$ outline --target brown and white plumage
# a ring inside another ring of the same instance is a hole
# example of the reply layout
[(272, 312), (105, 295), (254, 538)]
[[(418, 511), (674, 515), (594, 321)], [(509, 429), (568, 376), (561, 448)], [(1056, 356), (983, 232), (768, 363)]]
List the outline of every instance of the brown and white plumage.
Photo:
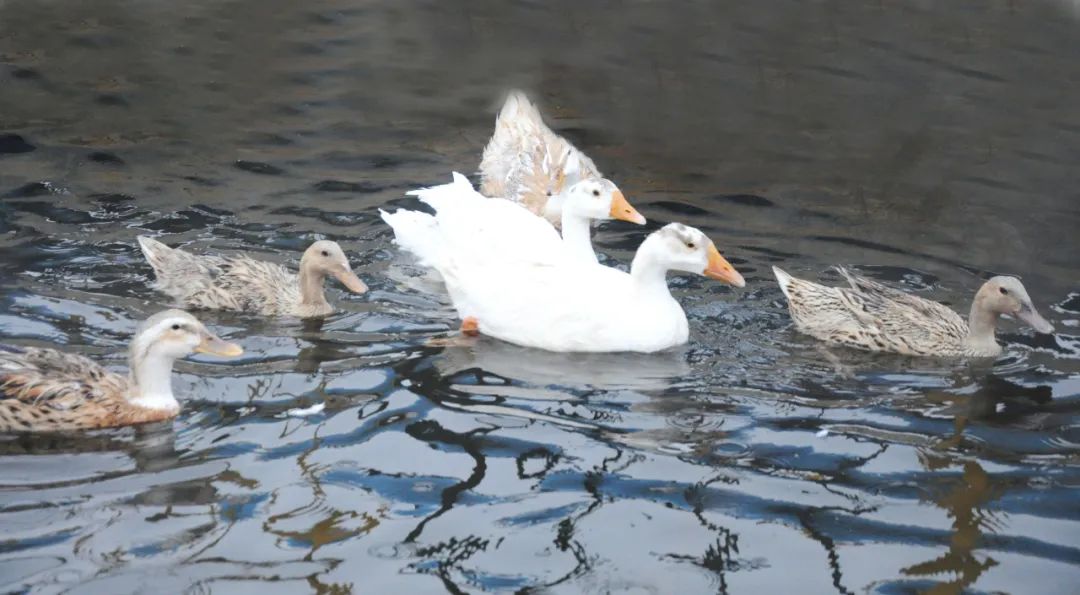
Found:
[(1002, 314), (1012, 315), (1025, 321), (1039, 332), (1048, 333), (1054, 330), (1035, 310), (1022, 284), (1014, 277), (1001, 276), (990, 279), (977, 292), (967, 321), (948, 307), (898, 290), (854, 274), (841, 267), (837, 269), (851, 287), (830, 287), (793, 277), (777, 267), (772, 269), (787, 300), (792, 318), (798, 330), (829, 343), (867, 350), (913, 355), (990, 357), (1002, 353), (994, 337), (997, 321)]
[(237, 346), (223, 341), (215, 336), (190, 314), (175, 309), (156, 314), (140, 325), (129, 351), (130, 374), (126, 376), (111, 372), (86, 357), (49, 348), (0, 346), (0, 432), (35, 432), (106, 428), (158, 421), (174, 417), (179, 412), (179, 404), (172, 395), (170, 378), (173, 361), (196, 351), (226, 356), (239, 355), (243, 351)]
[(497, 118), (493, 135), (484, 149), (480, 169), (482, 194), (489, 197), (506, 198), (521, 204), (534, 213), (543, 216), (556, 226), (560, 224), (561, 208), (560, 195), (578, 181), (603, 179), (601, 174), (591, 159), (547, 126), (535, 105), (520, 91), (511, 91)]
[(227, 257), (196, 255), (164, 244), (148, 237), (140, 236), (138, 240), (143, 253), (155, 272), (155, 288), (173, 298), (184, 307), (304, 317), (323, 316), (332, 312), (333, 308), (325, 298), (323, 283), (326, 276), (334, 276), (354, 293), (363, 293), (368, 289), (353, 272), (343, 251), (336, 242), (324, 240), (316, 242), (306, 250), (301, 260), (299, 275), (280, 265), (253, 259), (245, 255)]

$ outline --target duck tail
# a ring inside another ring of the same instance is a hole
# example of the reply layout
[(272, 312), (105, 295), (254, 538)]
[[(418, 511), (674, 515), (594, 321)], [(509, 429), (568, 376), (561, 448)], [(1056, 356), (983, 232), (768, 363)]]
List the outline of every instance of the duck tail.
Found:
[(523, 90), (517, 89), (513, 89), (507, 92), (506, 99), (496, 121), (497, 126), (501, 124), (508, 125), (519, 125), (522, 123), (527, 122), (531, 125), (541, 118), (538, 109), (531, 101)]
[(507, 92), (505, 100), (496, 120), (496, 126), (507, 125), (521, 115), (523, 106), (529, 104), (527, 97), (521, 90), (513, 89)]
[(463, 175), (457, 172), (452, 172), (453, 179), (451, 183), (408, 191), (406, 195), (415, 196), (438, 212), (442, 209), (455, 203), (465, 200), (488, 200), (476, 192), (469, 180)]
[(400, 209), (393, 213), (379, 209), (380, 216), (392, 229), (395, 237), (395, 241), (400, 247), (416, 256), (420, 264), (438, 269), (442, 251), (440, 245), (441, 234), (436, 221), (432, 215), (418, 211)]
[(163, 243), (147, 236), (138, 236), (137, 239), (144, 256), (153, 269), (156, 276), (161, 277), (163, 271), (167, 269), (169, 262), (175, 260), (176, 249), (171, 248)]
[(845, 267), (837, 264), (834, 268), (848, 283), (851, 288), (856, 290), (860, 290), (860, 277)]
[(789, 287), (795, 278), (785, 271), (776, 266), (772, 266), (772, 270), (777, 279), (779, 286), (785, 297), (790, 300)]

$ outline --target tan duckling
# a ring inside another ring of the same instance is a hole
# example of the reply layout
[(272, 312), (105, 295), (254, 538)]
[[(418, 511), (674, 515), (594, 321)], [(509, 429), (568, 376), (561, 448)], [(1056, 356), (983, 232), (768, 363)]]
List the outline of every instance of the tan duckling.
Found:
[(1024, 321), (1039, 333), (1052, 333), (1054, 329), (1036, 310), (1019, 278), (998, 275), (985, 282), (975, 295), (967, 321), (948, 307), (889, 287), (854, 274), (842, 268), (837, 269), (850, 284), (850, 288), (825, 286), (793, 277), (777, 267), (772, 268), (787, 299), (792, 319), (800, 331), (829, 343), (873, 351), (925, 356), (995, 357), (1003, 351), (995, 340), (995, 329), (1002, 314)]
[(196, 352), (229, 357), (243, 354), (242, 348), (217, 337), (193, 316), (181, 310), (168, 310), (151, 316), (140, 325), (129, 347), (129, 376), (113, 373), (88, 358), (47, 348), (0, 346), (0, 432), (43, 432), (117, 427), (165, 420), (176, 416), (181, 408), (170, 387), (173, 361)]
[(156, 278), (155, 289), (167, 294), (186, 307), (302, 317), (326, 316), (334, 310), (325, 298), (324, 281), (327, 276), (333, 276), (354, 293), (365, 293), (368, 287), (352, 272), (347, 256), (336, 242), (325, 240), (315, 242), (305, 251), (300, 262), (299, 275), (280, 265), (253, 259), (244, 255), (230, 257), (197, 255), (168, 246), (148, 237), (140, 236), (138, 240), (143, 253), (154, 270)]

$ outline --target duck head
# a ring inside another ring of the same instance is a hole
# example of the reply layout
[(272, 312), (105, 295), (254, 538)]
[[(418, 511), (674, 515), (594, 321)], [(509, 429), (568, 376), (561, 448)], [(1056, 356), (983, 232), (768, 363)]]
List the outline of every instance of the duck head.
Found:
[(191, 314), (180, 310), (168, 310), (151, 316), (140, 325), (130, 345), (129, 356), (131, 387), (129, 398), (132, 403), (146, 408), (175, 411), (179, 409), (179, 404), (173, 396), (171, 386), (171, 372), (174, 361), (194, 353), (204, 353), (227, 357), (242, 355), (243, 351), (238, 345), (224, 341), (211, 332)]
[(679, 223), (670, 223), (650, 235), (642, 245), (669, 270), (675, 270), (702, 275), (740, 288), (745, 286), (745, 281), (742, 275), (720, 254), (713, 241), (698, 229)]
[(646, 219), (628, 202), (619, 188), (612, 181), (605, 179), (589, 179), (580, 181), (571, 186), (564, 201), (562, 208), (565, 213), (582, 218), (599, 220), (616, 219), (642, 225), (646, 223)]
[(226, 342), (207, 329), (199, 320), (185, 311), (172, 309), (161, 312), (150, 317), (140, 325), (131, 344), (130, 351), (133, 367), (150, 358), (173, 360), (185, 357), (193, 353), (203, 353), (226, 357), (233, 357), (243, 354), (242, 348), (235, 344)]
[(1018, 278), (1009, 276), (996, 276), (985, 282), (976, 295), (976, 303), (983, 309), (998, 315), (1005, 315), (1023, 321), (1039, 333), (1049, 334), (1054, 332), (1054, 327), (1037, 312), (1025, 288)]
[(321, 279), (329, 275), (335, 278), (351, 291), (358, 294), (365, 293), (369, 287), (354, 274), (344, 252), (336, 242), (328, 240), (321, 240), (314, 243), (306, 250), (301, 259), (300, 267), (302, 276), (309, 276), (315, 279)]

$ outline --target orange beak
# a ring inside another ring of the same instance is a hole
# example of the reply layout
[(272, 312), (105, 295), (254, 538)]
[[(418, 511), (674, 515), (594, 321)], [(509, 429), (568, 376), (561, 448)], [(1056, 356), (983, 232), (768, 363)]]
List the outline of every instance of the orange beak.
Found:
[(702, 273), (706, 277), (724, 282), (740, 288), (745, 286), (745, 281), (742, 275), (734, 269), (730, 263), (721, 255), (713, 243), (710, 242), (707, 250), (708, 258), (708, 265)]
[(644, 225), (646, 220), (634, 207), (630, 205), (620, 190), (616, 190), (613, 194), (610, 211), (610, 216), (614, 219), (622, 220), (640, 225)]

